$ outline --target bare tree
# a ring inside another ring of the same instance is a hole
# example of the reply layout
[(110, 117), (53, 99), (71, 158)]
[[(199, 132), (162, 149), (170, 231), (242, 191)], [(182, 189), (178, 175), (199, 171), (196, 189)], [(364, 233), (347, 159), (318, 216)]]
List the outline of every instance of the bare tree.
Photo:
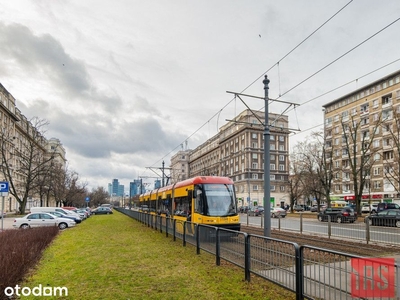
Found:
[(342, 141), (342, 157), (347, 157), (343, 163), (343, 172), (347, 179), (352, 182), (355, 198), (357, 212), (361, 215), (361, 203), (363, 191), (370, 183), (371, 170), (375, 161), (375, 155), (379, 148), (373, 146), (373, 142), (376, 136), (379, 132), (381, 121), (381, 116), (377, 114), (376, 115), (371, 123), (368, 115), (357, 120), (353, 116), (347, 121), (341, 120), (341, 125), (343, 130)]
[(108, 193), (103, 187), (97, 187), (96, 189), (92, 189), (91, 193), (89, 194), (90, 200), (90, 205), (93, 206), (100, 206), (101, 204), (108, 203), (109, 194)]
[(19, 205), (19, 213), (24, 214), (28, 199), (34, 196), (40, 183), (40, 177), (46, 173), (48, 164), (55, 158), (51, 153), (47, 153), (46, 148), (47, 141), (44, 136), (44, 127), (48, 124), (45, 120), (39, 119), (35, 117), (26, 124), (27, 128), (16, 136), (15, 124), (7, 126), (3, 125), (0, 137), (1, 171), (5, 180), (9, 182), (10, 189), (9, 193), (14, 196)]
[[(384, 120), (382, 124), (383, 144), (382, 146), (386, 148), (383, 152), (382, 156), (384, 167), (383, 171), (386, 183), (390, 184), (396, 192), (397, 198), (400, 193), (400, 110), (398, 108), (390, 110), (393, 116), (393, 120), (390, 115), (388, 120)], [(390, 134), (385, 136), (385, 133), (389, 133)]]
[(302, 176), (302, 172), (301, 165), (299, 158), (296, 154), (292, 154), (294, 155), (291, 155), (290, 166), (289, 185), (288, 183), (290, 202), (290, 211), (293, 212), (293, 207), (299, 198), (300, 199), (303, 194), (303, 188), (301, 180)]

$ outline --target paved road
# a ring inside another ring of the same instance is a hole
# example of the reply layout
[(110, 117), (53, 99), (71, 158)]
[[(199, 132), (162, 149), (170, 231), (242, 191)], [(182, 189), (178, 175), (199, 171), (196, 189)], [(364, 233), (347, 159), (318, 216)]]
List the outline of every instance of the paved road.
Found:
[[(325, 236), (349, 238), (362, 241), (367, 241), (367, 230), (366, 225), (362, 222), (357, 222), (353, 224), (347, 223), (338, 224), (333, 222), (330, 228), (328, 226), (328, 222), (319, 222), (315, 214), (315, 218), (303, 218), (302, 224), (300, 224), (300, 218), (287, 216), (286, 218), (280, 219), (271, 219), (271, 228), (286, 230), (294, 232), (300, 232)], [(369, 238), (371, 242), (378, 242), (392, 244), (400, 244), (400, 228), (379, 226), (369, 226)], [(240, 214), (240, 221), (242, 224), (246, 224), (257, 227), (263, 227), (263, 221), (264, 217), (256, 216), (258, 217), (250, 216), (248, 218), (246, 214)]]
[(12, 217), (7, 217), (3, 219), (0, 219), (0, 230), (2, 229), (6, 230), (4, 229), (13, 229), (13, 224), (14, 218)]

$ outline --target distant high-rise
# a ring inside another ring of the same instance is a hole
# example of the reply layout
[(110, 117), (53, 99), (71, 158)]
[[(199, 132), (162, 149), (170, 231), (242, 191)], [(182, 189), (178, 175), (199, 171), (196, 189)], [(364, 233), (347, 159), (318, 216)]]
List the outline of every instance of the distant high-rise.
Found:
[(112, 183), (110, 185), (109, 183), (109, 188), (108, 193), (109, 191), (110, 196), (124, 196), (124, 185), (120, 185), (118, 179), (113, 179)]

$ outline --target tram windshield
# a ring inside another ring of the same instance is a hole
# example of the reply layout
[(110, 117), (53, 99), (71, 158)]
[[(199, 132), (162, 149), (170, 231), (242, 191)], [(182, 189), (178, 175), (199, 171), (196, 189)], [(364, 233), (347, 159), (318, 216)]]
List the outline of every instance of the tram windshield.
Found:
[(223, 184), (203, 184), (203, 190), (206, 202), (207, 208), (207, 215), (212, 216), (231, 216), (237, 214), (236, 202), (234, 190), (233, 185)]

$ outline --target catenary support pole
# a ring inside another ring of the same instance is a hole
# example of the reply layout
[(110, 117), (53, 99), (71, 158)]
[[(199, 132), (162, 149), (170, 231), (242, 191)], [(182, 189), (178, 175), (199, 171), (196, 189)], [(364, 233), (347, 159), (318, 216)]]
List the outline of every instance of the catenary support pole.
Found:
[(263, 81), (265, 94), (264, 98), (265, 104), (264, 137), (264, 198), (263, 202), (265, 211), (264, 212), (264, 237), (270, 237), (271, 233), (271, 214), (270, 191), (270, 141), (269, 116), (269, 110), (268, 105), (269, 97), (268, 93), (270, 80), (268, 78), (266, 74)]

